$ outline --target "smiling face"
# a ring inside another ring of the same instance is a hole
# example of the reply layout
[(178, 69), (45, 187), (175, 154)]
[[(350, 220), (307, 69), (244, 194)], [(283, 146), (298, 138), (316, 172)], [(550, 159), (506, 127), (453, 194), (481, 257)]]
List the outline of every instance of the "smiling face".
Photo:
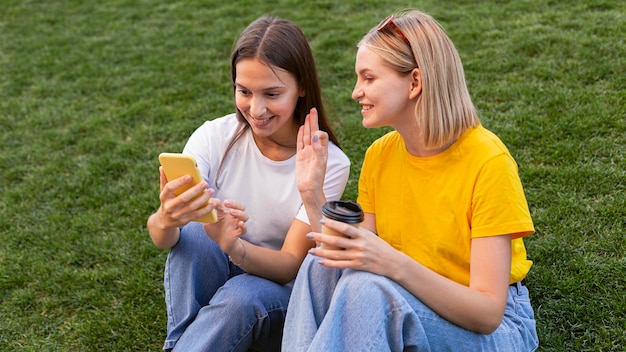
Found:
[(293, 75), (282, 69), (268, 65), (256, 59), (243, 59), (236, 64), (235, 95), (235, 104), (246, 120), (257, 138), (268, 139), (283, 145), (295, 145), (297, 132), (299, 126), (293, 115), (299, 97), (303, 95)]
[(357, 80), (351, 97), (358, 101), (362, 108), (361, 113), (363, 117), (362, 123), (365, 128), (372, 128), (386, 126), (390, 126), (398, 130), (405, 124), (414, 125), (415, 111), (414, 87), (412, 74), (402, 75), (383, 61), (381, 57), (366, 46), (361, 46), (357, 51), (355, 69), (357, 76)]

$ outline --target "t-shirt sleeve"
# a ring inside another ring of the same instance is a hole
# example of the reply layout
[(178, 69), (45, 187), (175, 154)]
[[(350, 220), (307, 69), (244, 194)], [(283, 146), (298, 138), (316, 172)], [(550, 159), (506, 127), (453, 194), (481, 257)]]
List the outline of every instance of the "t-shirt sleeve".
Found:
[(477, 177), (472, 200), (471, 236), (474, 238), (510, 234), (515, 238), (523, 237), (533, 233), (534, 229), (527, 202), (518, 173), (517, 165), (511, 156), (505, 154), (501, 154), (491, 159), (484, 164)]
[(183, 154), (193, 155), (195, 159), (203, 179), (210, 184), (211, 164), (212, 153), (215, 149), (210, 145), (212, 128), (210, 122), (206, 122), (196, 129), (189, 138), (183, 150)]
[(217, 169), (223, 156), (235, 133), (241, 128), (241, 124), (237, 120), (235, 114), (231, 114), (220, 118), (206, 121), (193, 132), (189, 138), (182, 153), (194, 156), (203, 179), (208, 183), (210, 187), (216, 189), (215, 180)]

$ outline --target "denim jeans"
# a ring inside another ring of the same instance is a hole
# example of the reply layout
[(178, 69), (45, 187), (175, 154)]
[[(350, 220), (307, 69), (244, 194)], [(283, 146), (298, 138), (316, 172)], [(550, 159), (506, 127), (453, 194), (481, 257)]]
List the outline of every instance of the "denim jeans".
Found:
[(509, 294), (504, 318), (497, 330), (488, 336), (464, 329), (444, 319), (395, 282), (385, 277), (362, 271), (327, 268), (319, 265), (316, 257), (308, 255), (302, 266), (295, 283), (285, 325), (282, 350), (291, 352), (302, 351), (316, 352), (321, 351), (472, 351), (534, 351), (538, 345), (533, 311), (530, 302), (527, 288), (519, 283), (509, 287)]
[(182, 228), (179, 242), (171, 248), (165, 267), (164, 282), (168, 320), (167, 329), (167, 336), (163, 349), (167, 351), (246, 351), (250, 348), (261, 351), (279, 351), (283, 325), (292, 285), (281, 285), (266, 279), (244, 273), (240, 268), (229, 262), (228, 257), (215, 242), (206, 235), (201, 223), (193, 222)]

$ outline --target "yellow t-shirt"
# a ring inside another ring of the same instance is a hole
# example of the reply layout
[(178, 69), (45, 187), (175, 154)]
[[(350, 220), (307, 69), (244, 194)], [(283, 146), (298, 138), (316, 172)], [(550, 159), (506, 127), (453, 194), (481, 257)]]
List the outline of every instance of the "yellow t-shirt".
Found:
[(512, 256), (511, 283), (523, 280), (533, 263), (526, 258), (526, 252), (522, 237), (533, 234), (534, 228), (518, 173), (517, 165), (506, 147), (498, 137), (480, 125), (464, 132), (455, 143), (443, 152), (432, 157), (420, 158), (409, 154), (401, 137), (396, 131), (390, 132), (373, 143), (367, 150), (360, 176), (358, 202), (365, 212), (376, 215), (376, 229), (379, 236), (393, 246), (434, 271), (464, 285), (469, 285), (471, 238), (512, 234)]

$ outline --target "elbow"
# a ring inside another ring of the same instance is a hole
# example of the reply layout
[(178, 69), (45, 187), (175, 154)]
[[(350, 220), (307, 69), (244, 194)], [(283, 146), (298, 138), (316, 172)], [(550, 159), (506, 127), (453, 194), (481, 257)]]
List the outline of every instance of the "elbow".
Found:
[(150, 237), (152, 241), (152, 242), (158, 249), (163, 250), (170, 249), (173, 245), (171, 244), (171, 240), (170, 240), (166, 237), (154, 235), (150, 232)]
[(280, 285), (284, 285), (289, 283), (294, 280), (297, 274), (299, 267), (299, 266), (294, 267), (293, 269), (290, 265), (280, 276), (276, 282), (280, 284)]
[(496, 331), (501, 324), (503, 319), (503, 312), (498, 314), (486, 314), (481, 321), (477, 322), (477, 323), (473, 330), (481, 334), (488, 335)]
[(284, 278), (280, 278), (280, 279), (274, 281), (278, 284), (281, 285), (285, 285), (291, 282), (292, 280)]
[[(291, 270), (287, 270), (275, 274), (273, 275), (266, 276), (266, 278), (280, 285), (285, 285), (289, 283), (294, 280), (296, 275)], [(253, 274), (252, 270), (247, 272)]]
[(482, 334), (487, 335), (488, 335), (496, 331), (499, 326), (500, 326), (501, 321), (496, 324), (486, 324), (480, 327), (478, 331), (476, 331)]
[(154, 239), (153, 238), (153, 243), (158, 249), (162, 250), (166, 250), (171, 248), (172, 247), (168, 244), (163, 243), (159, 242)]

